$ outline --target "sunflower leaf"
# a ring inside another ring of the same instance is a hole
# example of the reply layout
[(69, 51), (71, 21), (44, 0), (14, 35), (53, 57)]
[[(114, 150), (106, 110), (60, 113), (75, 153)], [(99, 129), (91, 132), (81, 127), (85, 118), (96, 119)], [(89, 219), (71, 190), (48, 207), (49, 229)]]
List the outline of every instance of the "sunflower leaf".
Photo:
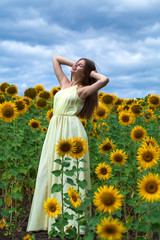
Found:
[(75, 186), (76, 185), (72, 179), (71, 178), (67, 178), (66, 183), (71, 184), (69, 185)]
[(86, 233), (83, 239), (86, 240), (93, 240), (94, 238), (94, 233), (93, 232), (90, 232)]
[(75, 171), (73, 170), (66, 170), (64, 171), (65, 175), (69, 176), (73, 176)]
[(69, 167), (70, 166), (70, 162), (63, 162), (62, 166), (63, 164), (63, 167)]
[(80, 181), (82, 180), (77, 180), (77, 184), (78, 184), (80, 188), (85, 189), (88, 184), (86, 180)]
[(52, 174), (56, 176), (57, 177), (61, 175), (62, 171), (63, 170), (54, 170), (56, 171), (52, 171)]
[(58, 192), (59, 192), (63, 190), (63, 185), (61, 184), (53, 184), (52, 188), (51, 189), (51, 193)]
[(60, 159), (56, 159), (53, 161), (59, 164), (62, 164), (62, 160)]
[(81, 171), (88, 171), (90, 169), (86, 168), (80, 168)]

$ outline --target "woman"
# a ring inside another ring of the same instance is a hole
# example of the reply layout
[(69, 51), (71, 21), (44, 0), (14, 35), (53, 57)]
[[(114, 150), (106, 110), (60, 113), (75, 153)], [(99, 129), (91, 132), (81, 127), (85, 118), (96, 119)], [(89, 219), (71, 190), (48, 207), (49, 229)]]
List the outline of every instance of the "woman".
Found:
[[(45, 214), (43, 205), (47, 198), (58, 198), (58, 202), (61, 201), (61, 197), (60, 193), (51, 194), (51, 188), (54, 183), (60, 183), (60, 177), (55, 177), (51, 172), (54, 170), (59, 170), (60, 168), (58, 164), (54, 163), (54, 159), (60, 158), (56, 152), (55, 145), (59, 139), (76, 137), (80, 137), (88, 142), (87, 134), (82, 124), (77, 115), (83, 118), (90, 119), (94, 109), (98, 103), (98, 90), (105, 86), (110, 81), (107, 77), (101, 74), (97, 73), (94, 62), (85, 58), (81, 59), (75, 63), (66, 58), (54, 54), (53, 59), (53, 66), (55, 74), (61, 86), (61, 90), (57, 92), (54, 98), (53, 112), (53, 116), (50, 122), (42, 150), (37, 176), (36, 183), (27, 229), (30, 233), (31, 231), (46, 230), (50, 231), (52, 223), (54, 223), (54, 219)], [(80, 167), (87, 167), (89, 170), (80, 174), (80, 180), (86, 179), (88, 183), (87, 188), (81, 192), (82, 196), (86, 194), (87, 189), (90, 189), (90, 171), (89, 152), (88, 150), (84, 157), (87, 163), (80, 163)], [(66, 65), (71, 67), (71, 82), (67, 77), (62, 70), (61, 65)], [(68, 191), (69, 184), (65, 184), (63, 189), (64, 193)], [(75, 165), (74, 160), (71, 163), (70, 170)], [(76, 221), (72, 220), (68, 225), (74, 225)], [(64, 183), (66, 179), (64, 175)]]

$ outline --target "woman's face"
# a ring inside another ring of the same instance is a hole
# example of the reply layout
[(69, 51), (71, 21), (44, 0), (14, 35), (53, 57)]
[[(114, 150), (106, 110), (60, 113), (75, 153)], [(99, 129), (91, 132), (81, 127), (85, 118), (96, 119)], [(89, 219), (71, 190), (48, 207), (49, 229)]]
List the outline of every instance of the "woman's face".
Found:
[(85, 60), (82, 59), (82, 60), (77, 61), (72, 67), (71, 72), (77, 74), (75, 75), (84, 76), (85, 61)]

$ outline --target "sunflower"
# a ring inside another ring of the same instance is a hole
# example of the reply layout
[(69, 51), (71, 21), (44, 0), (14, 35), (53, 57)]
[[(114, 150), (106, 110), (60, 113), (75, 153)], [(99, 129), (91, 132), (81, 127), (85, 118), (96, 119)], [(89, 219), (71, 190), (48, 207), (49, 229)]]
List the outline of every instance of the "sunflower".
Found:
[(42, 129), (41, 127), (41, 131), (44, 133), (48, 132), (47, 131), (47, 127), (43, 127)]
[(51, 217), (55, 218), (57, 216), (61, 214), (61, 207), (60, 203), (56, 202), (59, 200), (55, 198), (49, 199), (51, 198), (47, 198), (47, 201), (44, 201), (44, 205), (43, 205), (45, 209), (43, 210), (46, 211), (46, 215), (47, 214)]
[(46, 116), (47, 121), (50, 122), (51, 119), (53, 115), (53, 109), (49, 110), (48, 109)]
[(134, 103), (136, 101), (133, 99), (125, 99), (125, 104), (130, 105)]
[(24, 114), (26, 112), (27, 108), (26, 104), (25, 103), (22, 99), (18, 99), (20, 100), (15, 100), (14, 102), (18, 111), (18, 114)]
[(41, 91), (45, 91), (45, 89), (43, 85), (39, 84), (34, 87), (35, 88), (37, 93), (39, 93)]
[(133, 114), (130, 112), (126, 110), (124, 110), (120, 112), (118, 118), (119, 116), (119, 121), (123, 126), (127, 126), (133, 124), (135, 121), (136, 120)]
[(18, 112), (16, 106), (13, 102), (9, 101), (10, 102), (5, 102), (1, 104), (0, 105), (0, 115), (1, 119), (2, 119), (6, 122), (10, 122), (15, 119), (18, 115)]
[(155, 118), (154, 113), (154, 111), (150, 109), (144, 110), (144, 113), (143, 114), (145, 118), (145, 122), (147, 122), (154, 119), (152, 118)]
[(117, 112), (126, 111), (130, 110), (129, 109), (129, 106), (124, 103), (123, 103), (117, 107)]
[(5, 93), (5, 89), (11, 85), (6, 82), (5, 82), (1, 84), (0, 87), (0, 91), (4, 93)]
[(2, 229), (6, 226), (6, 222), (4, 218), (2, 218), (0, 222), (0, 228)]
[(45, 98), (47, 101), (50, 97), (50, 92), (48, 91), (41, 91), (40, 93), (39, 91), (38, 97), (41, 98)]
[(94, 132), (90, 132), (89, 135), (90, 139), (91, 138), (95, 136), (95, 133)]
[(124, 99), (120, 98), (118, 98), (115, 102), (115, 106), (117, 107), (123, 103), (124, 101)]
[(113, 140), (109, 140), (108, 138), (104, 140), (102, 144), (99, 145), (99, 151), (102, 153), (106, 154), (108, 152), (113, 150), (115, 146), (112, 141)]
[(146, 129), (141, 126), (136, 126), (132, 129), (131, 134), (132, 135), (130, 135), (133, 141), (137, 142), (142, 141), (142, 139), (146, 136), (147, 132)]
[(72, 140), (73, 144), (73, 148), (70, 154), (70, 156), (76, 159), (79, 159), (83, 157), (86, 153), (88, 149), (88, 143), (85, 141), (87, 140), (85, 140), (80, 137), (73, 137)]
[(35, 119), (31, 119), (29, 123), (28, 123), (32, 130), (33, 129), (37, 129), (41, 127), (40, 125), (40, 121)]
[(29, 235), (31, 234), (27, 234), (24, 238), (23, 236), (23, 240), (32, 240), (31, 236)]
[(5, 92), (8, 96), (12, 97), (16, 95), (18, 92), (17, 87), (14, 85), (12, 85), (10, 86), (6, 88), (5, 87)]
[(144, 144), (143, 145), (143, 146), (138, 149), (138, 154), (137, 159), (140, 165), (145, 169), (151, 168), (156, 165), (158, 164), (159, 156), (159, 152), (156, 151), (154, 147), (153, 147), (151, 143), (148, 144), (150, 145)]
[(133, 102), (130, 107), (129, 110), (130, 108), (130, 110), (134, 115), (139, 117), (140, 116), (144, 113), (141, 112), (143, 111), (143, 107), (141, 105), (139, 101), (136, 103)]
[(56, 87), (53, 87), (50, 92), (51, 97), (54, 98), (55, 94), (60, 90)]
[(92, 118), (91, 123), (93, 126), (97, 124), (98, 121), (97, 120), (93, 115)]
[(99, 191), (94, 193), (94, 197), (93, 202), (96, 207), (99, 211), (104, 213), (108, 212), (110, 214), (116, 210), (119, 210), (122, 205), (123, 199), (123, 195), (118, 193), (120, 192), (115, 188), (114, 190), (114, 186), (109, 186), (105, 185), (102, 187), (101, 185), (97, 190)]
[(105, 93), (105, 95), (104, 93), (100, 99), (100, 102), (106, 105), (107, 106), (109, 106), (115, 103), (117, 99), (116, 95), (112, 94), (109, 94)]
[(146, 137), (146, 138), (142, 140), (142, 145), (146, 143), (147, 145), (151, 144), (152, 146), (153, 147), (154, 147), (156, 151), (160, 153), (160, 148), (155, 138), (151, 137), (147, 136), (149, 137)]
[(109, 179), (110, 177), (112, 172), (112, 168), (104, 162), (99, 164), (98, 165), (96, 169), (95, 168), (95, 173), (96, 173), (99, 179)]
[(95, 119), (99, 120), (103, 120), (107, 117), (110, 112), (108, 108), (103, 105), (105, 104), (100, 105), (100, 103), (95, 109), (93, 114)]
[(112, 240), (119, 240), (123, 238), (123, 237), (122, 233), (126, 232), (126, 228), (124, 227), (123, 223), (119, 222), (119, 220), (118, 219), (114, 219), (111, 217), (107, 217), (109, 218), (103, 217), (105, 218), (101, 219), (100, 224), (97, 224), (96, 228), (96, 232), (99, 236), (102, 239), (107, 240), (105, 239)]
[(25, 103), (28, 108), (30, 107), (32, 103), (30, 98), (28, 97), (23, 97), (22, 99)]
[(122, 151), (124, 150), (122, 150), (116, 149), (118, 150), (114, 150), (113, 153), (112, 151), (109, 157), (110, 161), (114, 164), (116, 165), (116, 164), (120, 166), (120, 165), (124, 165), (126, 162), (127, 156), (125, 152)]
[(35, 88), (29, 88), (24, 91), (24, 96), (27, 97), (32, 98), (30, 99), (35, 99), (37, 94), (37, 92)]
[(47, 105), (47, 102), (45, 98), (38, 98), (36, 102), (35, 107), (41, 110), (43, 110), (43, 107), (44, 109)]
[(148, 101), (147, 101), (150, 106), (154, 108), (158, 107), (160, 104), (160, 97), (156, 94), (152, 95), (151, 97), (151, 95), (149, 96)]
[(61, 139), (57, 141), (58, 143), (59, 144), (55, 144), (57, 154), (61, 155), (59, 156), (64, 156), (66, 153), (66, 155), (70, 155), (70, 154), (73, 149), (73, 143), (71, 139), (62, 139), (64, 138)]
[(82, 201), (80, 198), (80, 193), (77, 193), (77, 191), (75, 191), (74, 187), (70, 187), (68, 190), (68, 193), (67, 191), (69, 198), (70, 196), (70, 201), (74, 208), (75, 207), (76, 208), (81, 205), (81, 201)]
[(159, 201), (160, 199), (160, 178), (158, 174), (154, 174), (150, 173), (147, 175), (143, 176), (143, 178), (142, 179), (138, 181), (139, 195), (144, 200), (148, 202), (152, 202), (152, 204), (154, 200), (157, 201)]

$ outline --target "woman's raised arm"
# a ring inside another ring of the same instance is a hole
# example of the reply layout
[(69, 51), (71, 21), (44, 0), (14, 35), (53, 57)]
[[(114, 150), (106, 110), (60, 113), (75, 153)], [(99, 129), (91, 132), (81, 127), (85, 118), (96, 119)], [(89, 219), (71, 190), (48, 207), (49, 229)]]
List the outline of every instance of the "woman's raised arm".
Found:
[(66, 65), (72, 67), (72, 66), (74, 63), (74, 62), (64, 57), (60, 56), (59, 56), (55, 54), (55, 56), (54, 54), (52, 60), (53, 64), (53, 68), (56, 76), (60, 84), (61, 88), (64, 87), (70, 83), (69, 79), (66, 76), (63, 71), (61, 67), (61, 65)]

